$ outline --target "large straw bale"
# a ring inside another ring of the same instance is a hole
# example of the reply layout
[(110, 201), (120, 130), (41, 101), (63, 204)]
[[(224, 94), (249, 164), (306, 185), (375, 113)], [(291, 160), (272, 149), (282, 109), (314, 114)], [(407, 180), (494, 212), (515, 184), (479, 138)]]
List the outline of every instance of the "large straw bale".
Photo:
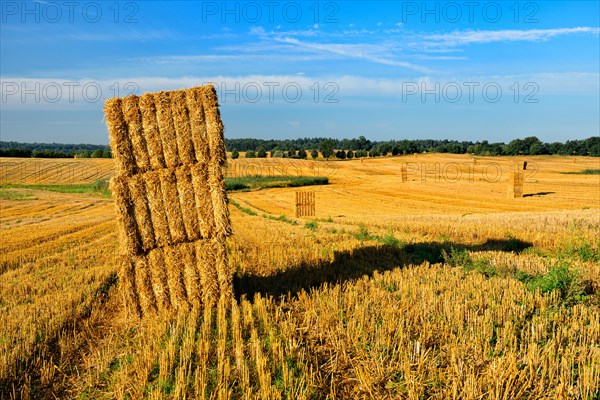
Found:
[(116, 176), (111, 179), (110, 186), (113, 200), (117, 210), (117, 217), (120, 228), (120, 232), (122, 237), (122, 253), (129, 255), (135, 255), (141, 253), (141, 242), (136, 223), (133, 204), (125, 176)]
[(136, 162), (134, 156), (132, 145), (129, 138), (128, 126), (124, 118), (121, 106), (122, 101), (118, 98), (110, 99), (105, 102), (104, 111), (107, 125), (109, 129), (109, 135), (110, 145), (113, 152), (116, 163), (117, 174), (129, 176), (137, 172)]
[(162, 169), (164, 170), (157, 171), (160, 179), (162, 193), (163, 195), (163, 203), (166, 211), (171, 239), (171, 244), (176, 244), (184, 242), (187, 240), (186, 232), (177, 189), (177, 184), (174, 171), (167, 169)]
[(211, 192), (208, 186), (208, 175), (207, 164), (203, 163), (198, 163), (190, 167), (195, 197), (195, 203), (199, 220), (199, 225), (202, 237), (207, 238), (212, 237), (215, 233), (215, 223)]
[(144, 172), (150, 169), (150, 163), (146, 141), (143, 129), (141, 113), (138, 107), (138, 97), (131, 95), (122, 99), (122, 108), (124, 119), (128, 127), (129, 138), (131, 142), (138, 173)]
[(148, 267), (150, 271), (153, 291), (155, 294), (158, 307), (164, 309), (170, 309), (172, 304), (171, 301), (171, 295), (168, 282), (167, 271), (165, 262), (164, 253), (162, 248), (157, 248), (150, 251), (147, 257)]
[(120, 273), (125, 300), (130, 311), (141, 316), (161, 310), (170, 310), (200, 304), (206, 307), (216, 305), (219, 300), (231, 301), (232, 295), (232, 272), (227, 261), (226, 238), (231, 232), (223, 172), (226, 160), (222, 125), (215, 89), (211, 86), (168, 92), (161, 92), (110, 100), (104, 105), (111, 142), (117, 164), (117, 175), (110, 181), (117, 210), (122, 247), (121, 251), (122, 264)]
[(196, 249), (194, 243), (184, 243), (180, 245), (181, 257), (183, 264), (183, 270), (188, 302), (191, 304), (200, 304), (202, 300), (201, 284), (196, 255)]
[(143, 251), (147, 251), (155, 247), (154, 228), (153, 230), (151, 215), (147, 199), (143, 176), (138, 174), (128, 179), (128, 186), (132, 201), (134, 210), (134, 214), (140, 240)]
[(180, 162), (185, 165), (196, 163), (195, 149), (192, 140), (190, 120), (186, 102), (185, 90), (178, 90), (170, 93), (171, 101), (171, 108), (177, 140)]
[(138, 102), (142, 118), (142, 123), (147, 144), (149, 159), (152, 169), (158, 169), (166, 167), (165, 157), (163, 150), (163, 146), (159, 131), (153, 94), (147, 93), (141, 96)]
[(184, 269), (184, 265), (181, 252), (181, 245), (173, 245), (164, 248), (165, 262), (167, 274), (167, 280), (171, 297), (171, 302), (174, 307), (183, 307), (187, 305), (187, 293), (185, 285)]
[(145, 255), (134, 257), (135, 279), (137, 294), (141, 308), (142, 314), (151, 311), (157, 311), (157, 305), (156, 298), (152, 284), (152, 280), (148, 263), (148, 257)]
[(167, 167), (172, 168), (177, 167), (180, 163), (177, 145), (177, 141), (172, 114), (171, 113), (170, 96), (168, 92), (163, 91), (154, 94), (154, 98), (156, 110), (156, 114), (160, 135), (162, 140), (164, 155)]
[(171, 236), (165, 208), (159, 175), (159, 171), (153, 171), (144, 174), (144, 179), (147, 196), (147, 200), (150, 212), (155, 239), (156, 246), (165, 246), (171, 243)]
[(197, 161), (207, 163), (210, 158), (210, 151), (207, 136), (201, 92), (199, 88), (193, 88), (185, 91), (187, 107), (189, 114), (191, 130), (191, 136), (195, 151), (195, 156)]
[(217, 253), (212, 241), (208, 240), (201, 240), (196, 242), (195, 241), (197, 263), (202, 292), (202, 302), (203, 306), (207, 307), (215, 304), (219, 294), (219, 283), (216, 268), (216, 257)]
[(189, 241), (194, 241), (200, 239), (202, 236), (200, 229), (196, 207), (196, 203), (190, 168), (184, 165), (176, 170), (177, 189), (186, 232)]
[(204, 115), (210, 152), (210, 158), (211, 164), (215, 164), (221, 166), (225, 165), (226, 155), (224, 144), (224, 138), (223, 125), (220, 116), (216, 91), (213, 86), (208, 85), (200, 88), (203, 103)]
[(132, 258), (128, 256), (121, 257), (120, 282), (122, 289), (123, 298), (127, 313), (142, 316), (142, 310), (137, 288), (135, 275), (136, 273), (135, 266)]

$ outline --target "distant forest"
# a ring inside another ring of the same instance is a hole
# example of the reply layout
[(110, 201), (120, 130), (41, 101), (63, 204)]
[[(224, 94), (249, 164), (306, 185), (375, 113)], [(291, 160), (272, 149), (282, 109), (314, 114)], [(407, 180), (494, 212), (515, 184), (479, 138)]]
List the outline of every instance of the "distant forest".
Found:
[[(600, 156), (600, 136), (592, 137), (582, 140), (570, 140), (563, 143), (559, 142), (545, 143), (533, 136), (522, 139), (515, 139), (507, 143), (490, 143), (486, 140), (480, 142), (447, 140), (432, 140), (428, 139), (406, 140), (372, 141), (361, 136), (351, 139), (311, 138), (300, 138), (292, 140), (260, 139), (247, 138), (239, 139), (225, 139), (226, 147), (234, 156), (239, 156), (239, 152), (246, 152), (246, 157), (267, 157), (269, 154), (274, 157), (307, 158), (310, 153), (315, 157), (315, 150), (319, 150), (323, 156), (328, 158), (333, 156), (340, 158), (388, 156), (428, 152), (460, 154), (471, 154), (485, 156), (508, 155), (538, 155), (555, 154), (559, 155)], [(66, 158), (111, 158), (110, 146), (85, 144), (33, 143), (24, 143), (0, 141), (0, 157)]]

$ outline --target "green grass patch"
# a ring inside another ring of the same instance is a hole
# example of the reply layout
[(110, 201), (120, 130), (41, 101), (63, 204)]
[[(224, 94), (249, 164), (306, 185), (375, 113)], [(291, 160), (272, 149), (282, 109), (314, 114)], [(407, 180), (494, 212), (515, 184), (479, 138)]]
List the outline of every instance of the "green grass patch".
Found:
[(240, 204), (235, 201), (230, 199), (229, 202), (241, 211), (249, 215), (254, 216), (258, 215), (256, 212), (246, 207), (241, 206)]
[(574, 172), (561, 172), (561, 174), (574, 174), (593, 175), (600, 175), (600, 169), (587, 169), (583, 170)]
[(247, 176), (245, 177), (230, 177), (225, 179), (225, 187), (227, 191), (247, 191), (274, 188), (299, 187), (317, 185), (325, 185), (329, 183), (328, 177), (314, 176)]
[(0, 198), (1, 200), (24, 201), (36, 200), (32, 193), (22, 192), (17, 191), (7, 190), (0, 189)]
[(310, 221), (306, 223), (305, 223), (304, 227), (313, 231), (316, 231), (318, 229), (318, 225), (316, 221)]
[(22, 189), (40, 190), (63, 193), (76, 194), (95, 193), (100, 194), (106, 197), (110, 197), (110, 192), (108, 188), (108, 180), (100, 179), (93, 183), (89, 184), (0, 184), (0, 189), (7, 189), (11, 188)]
[(563, 302), (568, 305), (587, 300), (589, 295), (593, 293), (593, 288), (590, 282), (583, 279), (581, 273), (575, 270), (571, 269), (567, 263), (560, 263), (549, 268), (547, 273), (542, 275), (531, 275), (521, 271), (517, 272), (515, 278), (525, 284), (532, 291), (538, 290), (542, 293), (548, 293), (558, 291)]

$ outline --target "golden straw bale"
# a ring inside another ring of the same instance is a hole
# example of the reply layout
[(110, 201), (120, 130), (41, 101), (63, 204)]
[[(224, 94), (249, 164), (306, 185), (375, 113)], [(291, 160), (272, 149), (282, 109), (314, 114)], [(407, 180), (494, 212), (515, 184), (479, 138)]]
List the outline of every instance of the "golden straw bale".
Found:
[(119, 284), (124, 298), (123, 298), (126, 309), (129, 314), (133, 314), (139, 317), (143, 316), (138, 295), (138, 291), (136, 286), (135, 269), (133, 260), (128, 256), (123, 256), (121, 259), (121, 266), (119, 274)]
[(155, 238), (155, 242), (157, 246), (167, 246), (171, 241), (171, 236), (165, 208), (159, 175), (159, 171), (152, 171), (143, 175), (146, 191), (148, 204), (151, 216), (151, 220)]
[(215, 227), (214, 212), (212, 202), (212, 197), (208, 185), (208, 176), (207, 164), (203, 163), (198, 163), (190, 167), (195, 197), (195, 202), (197, 213), (199, 220), (199, 225), (202, 237), (205, 238), (212, 237), (215, 232)]
[(154, 99), (156, 110), (156, 116), (159, 129), (159, 133), (162, 140), (163, 150), (167, 168), (177, 167), (180, 163), (177, 145), (177, 140), (172, 116), (171, 112), (170, 97), (169, 93), (163, 91), (154, 94)]
[(137, 174), (128, 179), (128, 186), (131, 196), (133, 205), (136, 224), (141, 242), (141, 246), (144, 251), (147, 251), (155, 247), (154, 228), (153, 230), (151, 215), (147, 199), (145, 187), (142, 175)]
[(191, 130), (191, 136), (195, 151), (195, 157), (198, 162), (208, 162), (210, 158), (210, 151), (207, 136), (202, 99), (200, 88), (193, 88), (185, 91), (187, 107), (189, 114)]
[(180, 249), (181, 245), (172, 245), (164, 248), (164, 259), (167, 275), (167, 280), (171, 297), (171, 302), (173, 306), (179, 308), (187, 306), (187, 294), (185, 285), (184, 266), (181, 251)]
[(138, 293), (138, 298), (142, 312), (142, 313), (153, 312), (157, 311), (156, 297), (152, 285), (152, 281), (146, 255), (134, 256), (135, 278), (136, 286)]
[(202, 96), (204, 115), (210, 152), (210, 156), (211, 164), (216, 164), (220, 166), (223, 166), (226, 160), (226, 155), (224, 143), (223, 125), (220, 116), (218, 105), (218, 101), (215, 88), (211, 85), (208, 85), (200, 88)]
[(214, 218), (215, 232), (218, 236), (227, 236), (231, 233), (231, 229), (229, 217), (229, 211), (227, 203), (227, 197), (224, 186), (224, 181), (221, 168), (217, 165), (213, 164), (209, 164), (208, 169), (208, 180), (213, 209)]
[(124, 118), (121, 106), (121, 99), (116, 98), (106, 100), (104, 107), (104, 111), (107, 125), (109, 132), (110, 145), (113, 152), (116, 163), (117, 174), (122, 175), (131, 175), (137, 172), (136, 162), (134, 156), (132, 145), (129, 139), (128, 127)]
[(192, 181), (191, 172), (188, 166), (181, 166), (176, 171), (177, 189), (184, 223), (188, 240), (193, 241), (200, 239), (202, 237), (199, 224), (194, 192), (194, 187)]
[(123, 253), (133, 255), (141, 253), (141, 242), (138, 231), (134, 213), (134, 207), (128, 187), (127, 182), (127, 178), (122, 176), (116, 176), (111, 179), (110, 186), (113, 200), (117, 209), (117, 218), (120, 228), (120, 233), (123, 239), (122, 243), (123, 247)]
[(168, 281), (163, 249), (161, 248), (157, 248), (149, 251), (147, 258), (147, 263), (150, 273), (153, 291), (155, 295), (158, 308), (163, 309), (170, 309), (172, 304), (171, 301), (171, 296)]
[(132, 145), (132, 149), (136, 162), (138, 173), (144, 172), (150, 169), (150, 163), (145, 136), (143, 131), (142, 118), (138, 105), (138, 97), (131, 95), (122, 99), (122, 109), (125, 121), (128, 127), (129, 138)]
[(176, 244), (184, 242), (187, 240), (185, 225), (184, 225), (177, 187), (176, 177), (174, 171), (168, 169), (165, 169), (157, 171), (160, 179), (161, 187), (163, 198), (163, 203), (166, 211), (171, 239), (171, 244)]
[(215, 268), (216, 270), (219, 288), (219, 299), (227, 302), (231, 301), (231, 297), (233, 292), (232, 283), (233, 271), (230, 270), (227, 260), (225, 237), (219, 238), (211, 239), (213, 243), (212, 248), (213, 246), (215, 257)]
[(185, 285), (189, 304), (200, 304), (202, 299), (201, 285), (197, 262), (195, 245), (192, 243), (182, 243), (180, 248), (181, 254), (181, 258), (183, 262)]
[(204, 307), (214, 306), (219, 296), (219, 286), (218, 277), (216, 269), (216, 251), (211, 240), (202, 240), (195, 242), (197, 263), (201, 286), (202, 292), (202, 303)]
[(176, 91), (170, 92), (171, 102), (171, 111), (173, 118), (177, 141), (177, 145), (179, 153), (180, 162), (185, 165), (196, 163), (195, 151), (191, 133), (190, 119), (186, 103), (186, 98), (184, 89)]
[(142, 119), (142, 123), (145, 135), (147, 145), (149, 161), (152, 169), (158, 169), (166, 167), (165, 157), (164, 155), (162, 141), (160, 136), (156, 114), (156, 108), (154, 102), (154, 96), (150, 93), (146, 93), (141, 96), (138, 103)]

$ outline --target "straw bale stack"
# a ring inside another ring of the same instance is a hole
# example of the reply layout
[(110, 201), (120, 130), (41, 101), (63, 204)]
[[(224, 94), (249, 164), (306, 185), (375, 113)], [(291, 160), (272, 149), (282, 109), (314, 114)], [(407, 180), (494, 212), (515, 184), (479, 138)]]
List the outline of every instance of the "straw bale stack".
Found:
[(110, 183), (117, 213), (121, 239), (121, 286), (128, 309), (141, 316), (146, 313), (185, 307), (195, 304), (212, 305), (220, 299), (232, 297), (232, 273), (227, 262), (225, 240), (231, 233), (227, 198), (224, 187), (223, 168), (226, 160), (223, 132), (216, 93), (212, 85), (188, 89), (109, 99), (104, 108), (111, 145), (117, 166), (117, 174)]

